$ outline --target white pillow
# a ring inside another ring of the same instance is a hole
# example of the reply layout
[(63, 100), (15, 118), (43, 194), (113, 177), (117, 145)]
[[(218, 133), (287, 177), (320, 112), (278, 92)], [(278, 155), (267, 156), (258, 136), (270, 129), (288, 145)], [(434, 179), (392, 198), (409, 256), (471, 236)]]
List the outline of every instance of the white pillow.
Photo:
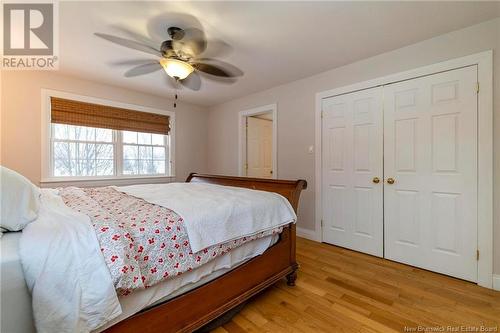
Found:
[(17, 231), (21, 230), (29, 223), (37, 218), (40, 202), (40, 189), (23, 176), (7, 168), (0, 166), (0, 199), (1, 203), (0, 220), (0, 227), (9, 231)]

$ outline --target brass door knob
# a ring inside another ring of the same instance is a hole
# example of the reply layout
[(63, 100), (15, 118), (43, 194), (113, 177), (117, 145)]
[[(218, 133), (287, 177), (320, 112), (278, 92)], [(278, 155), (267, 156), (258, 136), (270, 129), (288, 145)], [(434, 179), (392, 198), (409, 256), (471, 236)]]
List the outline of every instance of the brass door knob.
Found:
[(378, 184), (380, 181), (381, 180), (377, 177), (374, 177), (372, 180), (373, 183)]
[(395, 183), (395, 179), (393, 178), (388, 178), (387, 181), (387, 183), (392, 185), (393, 184)]

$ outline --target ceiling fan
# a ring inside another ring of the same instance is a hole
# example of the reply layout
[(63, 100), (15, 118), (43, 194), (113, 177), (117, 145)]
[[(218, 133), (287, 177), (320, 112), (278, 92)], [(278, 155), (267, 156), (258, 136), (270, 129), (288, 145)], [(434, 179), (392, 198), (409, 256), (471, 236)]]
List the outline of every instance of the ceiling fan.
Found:
[[(156, 56), (158, 59), (141, 59), (114, 63), (120, 65), (136, 65), (124, 73), (124, 77), (133, 77), (154, 72), (163, 68), (172, 84), (177, 88), (178, 84), (195, 91), (199, 90), (201, 86), (201, 78), (199, 74), (202, 74), (204, 78), (229, 83), (235, 82), (237, 77), (243, 76), (243, 72), (235, 66), (217, 59), (204, 56), (209, 45), (212, 52), (207, 52), (214, 54), (213, 50), (219, 48), (230, 48), (228, 44), (217, 40), (212, 42), (207, 40), (204, 33), (201, 29), (191, 27), (183, 29), (172, 25), (167, 30), (170, 39), (163, 41), (158, 49), (149, 41), (142, 42), (102, 33), (94, 33), (99, 37), (116, 44)], [(140, 35), (129, 32), (135, 39), (144, 40)]]

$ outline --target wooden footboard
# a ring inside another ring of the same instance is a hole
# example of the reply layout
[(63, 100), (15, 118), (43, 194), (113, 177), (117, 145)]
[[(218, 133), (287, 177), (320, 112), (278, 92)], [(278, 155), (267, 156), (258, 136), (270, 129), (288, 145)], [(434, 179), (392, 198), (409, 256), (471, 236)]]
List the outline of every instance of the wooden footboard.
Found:
[[(104, 332), (191, 332), (218, 317), (271, 285), (280, 279), (287, 277), (289, 285), (293, 285), (296, 277), (296, 271), (298, 267), (295, 256), (295, 225), (289, 225), (283, 231), (278, 242), (259, 256), (254, 258), (235, 269), (208, 283), (166, 302), (139, 313), (109, 328)], [(295, 211), (297, 210), (301, 190), (306, 189), (307, 183), (303, 180), (293, 181), (192, 174), (187, 178), (187, 182), (199, 182), (240, 187), (279, 193), (288, 199)]]

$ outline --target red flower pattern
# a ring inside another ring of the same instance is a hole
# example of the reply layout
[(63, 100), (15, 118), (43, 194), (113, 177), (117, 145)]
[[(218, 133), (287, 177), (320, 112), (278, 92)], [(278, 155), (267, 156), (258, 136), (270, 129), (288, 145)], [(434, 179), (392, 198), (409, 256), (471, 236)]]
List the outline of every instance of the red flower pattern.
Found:
[[(185, 272), (190, 271), (240, 246), (245, 243), (277, 232), (281, 232), (283, 228), (278, 228), (271, 231), (243, 238), (220, 245), (213, 246), (196, 253), (192, 253), (183, 219), (171, 210), (145, 201), (118, 191), (110, 187), (81, 189), (73, 187), (67, 187), (59, 190), (66, 205), (89, 216), (97, 236), (102, 254), (111, 274), (116, 290), (122, 295), (128, 295), (131, 291), (141, 288), (147, 288), (173, 276), (178, 276)], [(135, 221), (140, 221), (139, 227)]]

